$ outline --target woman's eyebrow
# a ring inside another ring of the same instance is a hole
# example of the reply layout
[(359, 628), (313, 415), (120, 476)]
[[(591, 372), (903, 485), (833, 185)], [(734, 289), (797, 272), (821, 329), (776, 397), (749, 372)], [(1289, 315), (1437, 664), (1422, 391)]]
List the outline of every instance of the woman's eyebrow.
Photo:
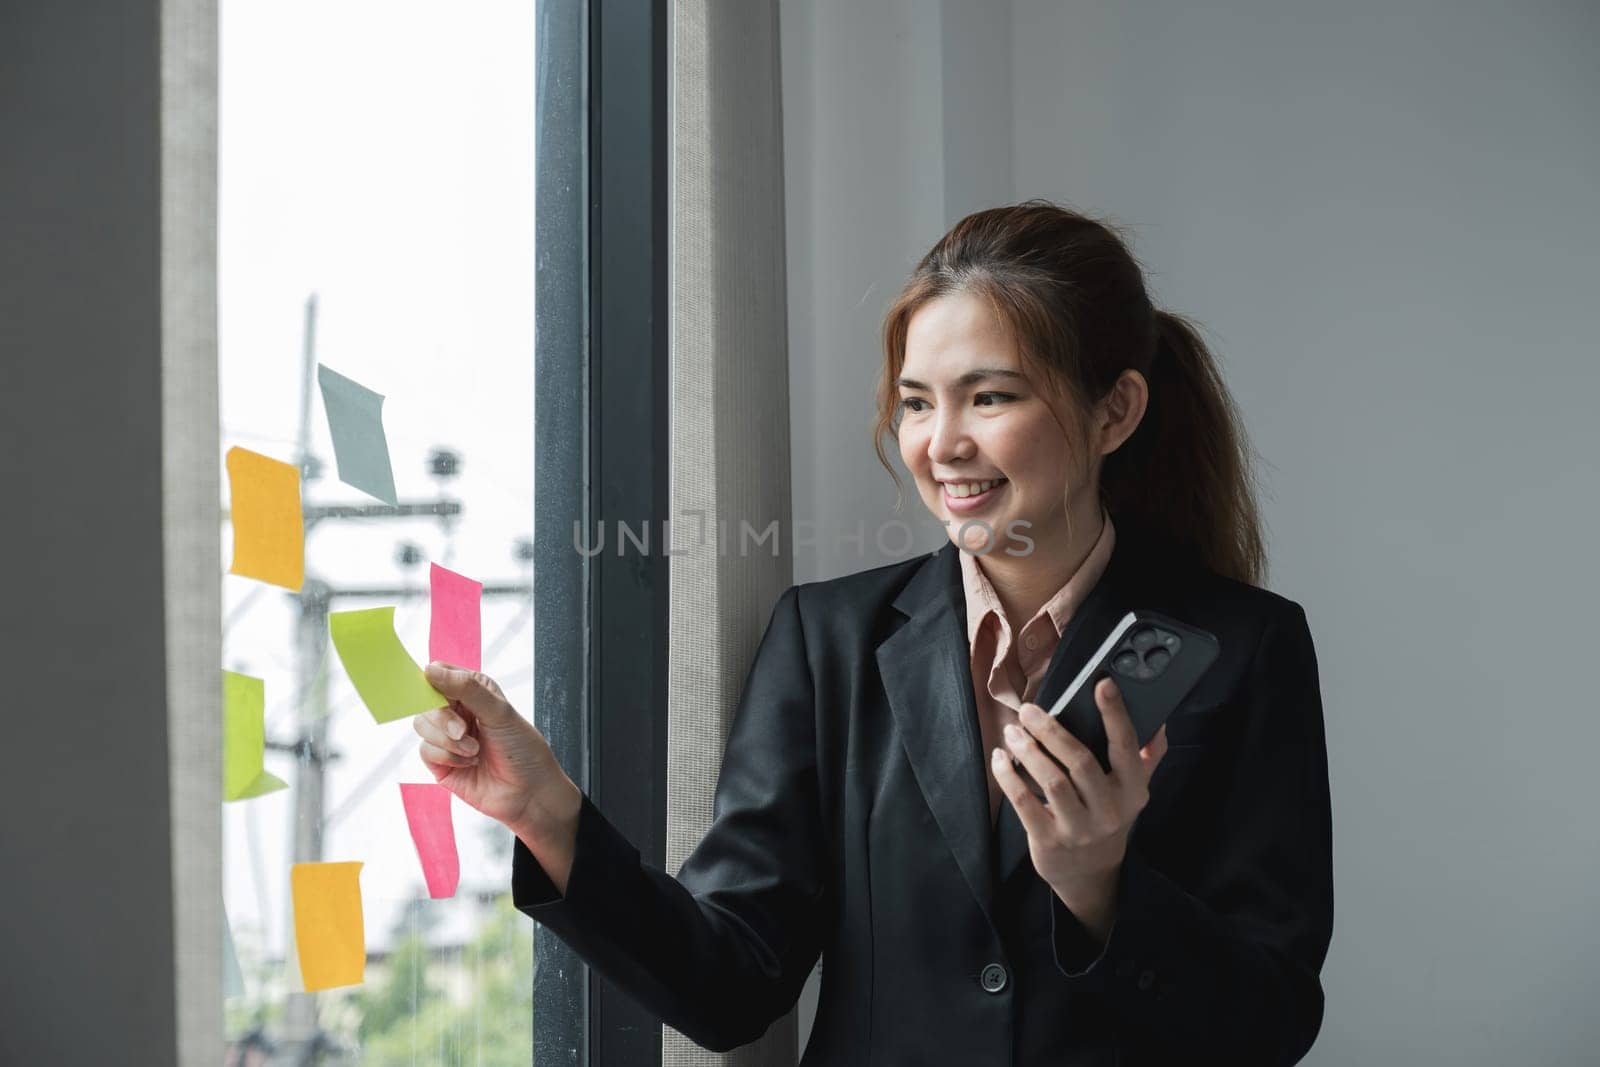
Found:
[[(1026, 382), (1026, 375), (1021, 372), (1006, 368), (990, 367), (992, 368), (976, 368), (961, 375), (954, 383), (958, 386), (968, 386), (992, 378), (1021, 380)], [(924, 382), (905, 377), (901, 377), (897, 379), (897, 386), (927, 391), (931, 391)]]

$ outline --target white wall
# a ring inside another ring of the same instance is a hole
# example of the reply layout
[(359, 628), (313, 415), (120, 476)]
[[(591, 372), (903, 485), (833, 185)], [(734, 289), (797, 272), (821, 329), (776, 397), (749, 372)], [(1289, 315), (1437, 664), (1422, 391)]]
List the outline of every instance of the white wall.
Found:
[[(945, 538), (907, 479), (900, 518), (911, 532), (884, 526), (896, 519), (894, 483), (872, 453), (874, 390), (881, 363), (880, 329), (884, 313), (918, 260), (952, 221), (977, 208), (1006, 202), (1011, 196), (1010, 87), (996, 72), (1009, 67), (1009, 3), (993, 0), (903, 0), (783, 0), (781, 6), (794, 520), (815, 523), (815, 548), (795, 548), (796, 582), (848, 573), (936, 548)], [(865, 528), (864, 544), (852, 541)]]
[[(1588, 551), (1597, 515), (1596, 347), (1588, 304), (1600, 271), (1600, 216), (1590, 199), (1600, 160), (1593, 53), (1600, 17), (1587, 4), (1245, 4), (994, 2), (783, 3), (795, 518), (818, 518), (821, 545), (796, 552), (796, 581), (841, 574), (901, 556), (876, 553), (869, 531), (893, 513), (893, 486), (870, 453), (869, 431), (882, 314), (918, 256), (960, 215), (987, 204), (1044, 195), (1128, 225), (1158, 302), (1206, 324), (1261, 457), (1273, 588), (1305, 604), (1320, 656), (1335, 804), (1336, 912), (1323, 1035), (1305, 1063), (1574, 1063), (1600, 1038), (1589, 1000), (1600, 978), (1600, 927), (1587, 919), (1600, 875), (1600, 840), (1588, 762), (1600, 739), (1595, 700), (1577, 673), (1591, 652), (1580, 614), (1595, 601), (1598, 569)], [(867, 553), (830, 540), (865, 517)], [(943, 532), (923, 521), (918, 547), (937, 547)], [(919, 519), (922, 505), (909, 492), (903, 517)]]

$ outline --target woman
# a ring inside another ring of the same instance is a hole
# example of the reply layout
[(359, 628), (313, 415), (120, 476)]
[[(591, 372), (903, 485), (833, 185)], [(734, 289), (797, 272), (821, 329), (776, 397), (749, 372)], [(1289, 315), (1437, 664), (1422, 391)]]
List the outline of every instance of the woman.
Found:
[[(893, 437), (925, 503), (952, 538), (936, 554), (788, 589), (779, 599), (741, 695), (718, 782), (713, 826), (675, 878), (647, 866), (557, 764), (543, 737), (508, 706), (492, 680), (432, 663), (427, 676), (453, 703), (416, 719), (423, 760), (455, 794), (516, 832), (515, 899), (608, 978), (693, 1041), (720, 1051), (753, 1041), (793, 1005), (820, 952), (827, 962), (805, 1064), (1291, 1064), (1308, 1050), (1322, 1023), (1321, 968), (1332, 932), (1331, 815), (1316, 658), (1302, 607), (1257, 586), (1263, 554), (1241, 431), (1211, 356), (1184, 321), (1152, 308), (1137, 263), (1107, 226), (1043, 201), (967, 216), (925, 256), (887, 317), (877, 442)], [(1109, 769), (1032, 701), (1046, 675), (1071, 679), (1130, 607), (1162, 611), (1218, 635), (1222, 655), (1158, 734), (1141, 747), (1110, 678), (1095, 689), (1109, 742)]]

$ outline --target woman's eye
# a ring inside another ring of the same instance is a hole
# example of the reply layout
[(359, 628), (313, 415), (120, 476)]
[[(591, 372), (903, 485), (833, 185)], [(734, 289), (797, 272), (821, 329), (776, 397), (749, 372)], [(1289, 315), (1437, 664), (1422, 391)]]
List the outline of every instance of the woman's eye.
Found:
[[(975, 395), (975, 401), (982, 403), (988, 401), (984, 406), (994, 406), (995, 403), (999, 403), (1015, 399), (1015, 395), (997, 392), (983, 392)], [(899, 402), (906, 411), (921, 412), (923, 408), (916, 406), (926, 404), (924, 399), (916, 397), (906, 397)]]

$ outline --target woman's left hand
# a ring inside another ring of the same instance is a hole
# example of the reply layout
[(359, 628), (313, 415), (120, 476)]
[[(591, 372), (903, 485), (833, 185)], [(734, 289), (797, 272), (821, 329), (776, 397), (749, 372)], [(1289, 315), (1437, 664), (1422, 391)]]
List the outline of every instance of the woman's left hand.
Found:
[(996, 780), (1013, 805), (1027, 834), (1031, 859), (1039, 874), (1090, 929), (1110, 926), (1119, 876), (1131, 827), (1148, 800), (1148, 782), (1167, 749), (1164, 725), (1142, 749), (1116, 683), (1105, 677), (1094, 689), (1107, 735), (1110, 772), (1104, 771), (1093, 753), (1038, 705), (1029, 703), (1021, 707), (1021, 728), (1007, 726), (1006, 745), (1044, 793), (1041, 800), (1013, 766), (1004, 749), (996, 749), (990, 758)]

